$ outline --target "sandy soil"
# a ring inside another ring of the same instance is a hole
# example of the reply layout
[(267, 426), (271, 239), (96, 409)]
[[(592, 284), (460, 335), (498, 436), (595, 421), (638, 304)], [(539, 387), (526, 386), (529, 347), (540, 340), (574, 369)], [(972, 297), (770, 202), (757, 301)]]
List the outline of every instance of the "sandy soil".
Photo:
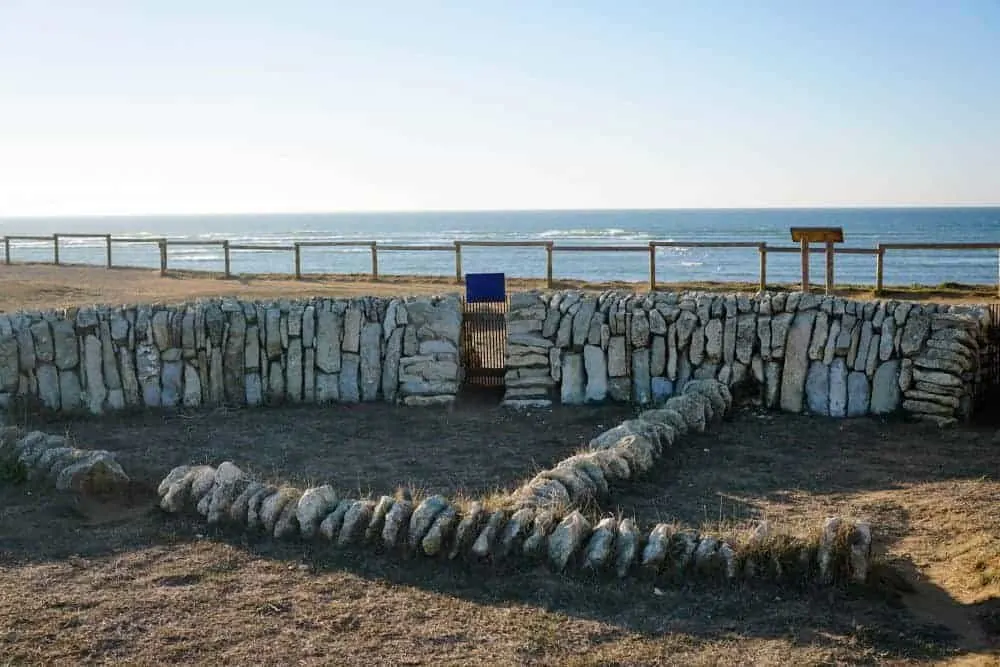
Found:
[[(268, 299), (294, 295), (315, 296), (337, 296), (438, 294), (465, 290), (450, 277), (383, 276), (377, 283), (366, 276), (350, 275), (309, 276), (299, 282), (284, 276), (245, 276), (226, 280), (212, 273), (172, 272), (162, 278), (157, 271), (138, 269), (22, 264), (0, 265), (0, 311), (35, 310), (83, 305), (152, 302), (177, 303), (202, 297), (227, 296)], [(995, 286), (980, 287), (954, 285), (950, 286), (890, 290), (884, 298), (927, 300), (959, 303), (993, 301), (998, 300)], [(756, 291), (756, 285), (748, 283), (660, 283), (659, 290)], [(648, 286), (643, 283), (590, 283), (579, 281), (555, 281), (555, 289), (574, 288), (593, 290), (615, 288), (644, 291)], [(544, 287), (544, 281), (512, 278), (508, 280), (508, 291)], [(870, 287), (838, 289), (838, 294), (855, 298), (872, 298)], [(774, 285), (772, 289), (784, 289), (789, 286)]]
[[(799, 418), (777, 419), (744, 411), (710, 435), (689, 439), (645, 481), (614, 496), (611, 507), (713, 527), (763, 513), (781, 523), (818, 522), (832, 509), (852, 511), (876, 520), (878, 549), (908, 576), (917, 593), (901, 592), (898, 583), (862, 590), (812, 590), (755, 585), (729, 588), (702, 582), (689, 586), (555, 576), (543, 569), (498, 569), (392, 558), (369, 551), (341, 552), (318, 543), (282, 543), (208, 529), (199, 519), (162, 515), (155, 507), (149, 484), (176, 461), (216, 461), (225, 456), (263, 461), (259, 469), (289, 478), (332, 479), (351, 487), (359, 476), (371, 480), (374, 492), (411, 482), (433, 489), (487, 489), (509, 484), (561, 455), (620, 414), (606, 411), (554, 410), (506, 420), (499, 411), (468, 403), (452, 411), (402, 410), (384, 405), (218, 412), (199, 422), (179, 415), (54, 422), (43, 426), (68, 433), (80, 443), (120, 449), (127, 468), (141, 480), (127, 504), (104, 506), (28, 486), (0, 483), (0, 655), (13, 664), (139, 663), (144, 664), (684, 664), (921, 664), (932, 661), (993, 665), (1000, 629), (1000, 550), (995, 506), (1000, 497), (991, 427), (965, 427), (945, 433), (925, 426)], [(439, 447), (443, 455), (413, 456)]]

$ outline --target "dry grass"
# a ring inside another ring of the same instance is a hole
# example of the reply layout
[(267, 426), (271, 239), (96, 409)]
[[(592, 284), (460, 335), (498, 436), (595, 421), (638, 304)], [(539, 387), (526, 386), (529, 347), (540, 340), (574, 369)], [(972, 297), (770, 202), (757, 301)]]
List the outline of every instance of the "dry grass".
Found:
[[(97, 304), (147, 303), (152, 302), (176, 303), (203, 297), (236, 296), (243, 298), (271, 299), (294, 296), (328, 296), (345, 297), (374, 295), (391, 296), (459, 292), (464, 289), (449, 277), (383, 276), (376, 282), (364, 275), (335, 274), (306, 276), (301, 282), (282, 275), (247, 275), (227, 280), (217, 274), (193, 272), (171, 271), (165, 278), (153, 270), (118, 268), (109, 270), (97, 267), (33, 264), (15, 264), (10, 266), (0, 265), (0, 311), (36, 310)], [(996, 287), (948, 283), (938, 286), (894, 287), (884, 294), (885, 298), (958, 303), (979, 303), (998, 300)], [(757, 283), (693, 282), (660, 282), (657, 289), (667, 291), (688, 289), (714, 292), (757, 291)], [(646, 291), (648, 284), (621, 281), (601, 283), (558, 279), (553, 286), (557, 289), (582, 289), (589, 290), (618, 289)], [(862, 299), (873, 298), (872, 286), (839, 286), (836, 293), (841, 296)], [(546, 284), (543, 280), (508, 278), (508, 290), (543, 289)], [(770, 285), (773, 290), (796, 289), (796, 285)]]
[[(357, 431), (400, 417), (390, 406), (373, 406), (367, 417), (344, 408), (269, 410), (260, 424), (252, 411), (232, 411), (188, 431), (181, 417), (139, 416), (116, 421), (61, 423), (80, 441), (124, 450), (127, 468), (144, 476), (134, 493), (111, 506), (78, 501), (24, 485), (0, 487), (0, 655), (16, 664), (101, 662), (162, 663), (321, 664), (909, 664), (945, 660), (991, 665), (1000, 628), (998, 551), (1000, 484), (991, 478), (997, 462), (989, 427), (940, 431), (925, 426), (861, 420), (841, 421), (742, 414), (710, 435), (690, 437), (643, 482), (617, 495), (610, 511), (691, 526), (707, 531), (742, 530), (761, 515), (805, 538), (831, 512), (871, 519), (876, 529), (877, 550), (893, 569), (879, 568), (874, 577), (886, 585), (864, 590), (754, 586), (685, 585), (556, 576), (541, 568), (450, 564), (300, 543), (286, 544), (208, 529), (198, 520), (160, 515), (146, 486), (176, 458), (213, 460), (242, 449), (287, 465), (285, 475), (352, 481), (360, 471), (374, 476), (373, 491), (390, 494), (403, 481), (425, 493), (463, 491), (443, 483), (450, 460), (481, 469), (477, 482), (465, 486), (487, 494), (505, 486), (489, 468), (522, 450), (538, 460), (503, 473), (513, 482), (534, 466), (559, 461), (610, 419), (607, 413), (566, 410), (577, 421), (561, 422), (557, 411), (497, 424), (478, 405), (450, 412), (410, 411), (439, 433), (454, 431), (518, 445), (499, 453), (464, 434), (435, 464), (407, 470), (407, 459), (366, 450)], [(317, 444), (314, 430), (342, 423), (341, 444)], [(559, 448), (545, 443), (545, 424), (554, 431), (578, 430)], [(917, 592), (901, 594), (897, 573), (902, 570)], [(372, 432), (372, 442), (394, 442), (379, 432)], [(379, 457), (399, 469), (380, 472)]]

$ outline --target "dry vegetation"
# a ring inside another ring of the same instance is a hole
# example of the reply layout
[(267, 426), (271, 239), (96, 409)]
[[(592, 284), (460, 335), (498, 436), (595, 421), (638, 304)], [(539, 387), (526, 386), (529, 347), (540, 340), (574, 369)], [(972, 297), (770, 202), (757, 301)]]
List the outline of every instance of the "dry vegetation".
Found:
[(42, 424), (51, 431), (66, 431), (81, 443), (117, 449), (138, 483), (131, 496), (109, 505), (64, 497), (21, 485), (0, 487), (0, 654), (13, 663), (130, 662), (134, 663), (363, 664), (910, 664), (942, 660), (989, 664), (1000, 629), (1000, 614), (992, 599), (1000, 594), (999, 483), (990, 478), (998, 463), (991, 426), (942, 431), (920, 425), (862, 420), (841, 421), (763, 416), (745, 411), (710, 435), (688, 438), (645, 482), (616, 494), (607, 511), (635, 511), (643, 521), (676, 520), (704, 527), (734, 529), (761, 515), (794, 532), (813, 525), (832, 511), (871, 518), (877, 528), (877, 549), (916, 585), (916, 593), (900, 593), (894, 585), (861, 590), (821, 590), (752, 586), (729, 588), (702, 582), (687, 586), (560, 577), (540, 568), (496, 569), (390, 557), (368, 551), (340, 552), (323, 544), (285, 544), (207, 529), (199, 520), (165, 516), (154, 508), (150, 487), (174, 463), (229, 459), (265, 474), (301, 482), (328, 478), (345, 490), (367, 485), (376, 494), (407, 484), (429, 491), (479, 493), (508, 486), (565, 455), (625, 413), (619, 408), (542, 410), (516, 419), (503, 410), (467, 403), (449, 411), (405, 410), (380, 405), (136, 416)]
[[(153, 270), (120, 268), (110, 269), (80, 266), (55, 266), (40, 264), (16, 264), (8, 266), (0, 264), (0, 312), (24, 309), (44, 309), (82, 305), (151, 302), (175, 303), (203, 297), (224, 296), (270, 299), (293, 296), (339, 296), (433, 294), (463, 290), (451, 277), (384, 276), (376, 283), (363, 275), (310, 275), (298, 282), (285, 275), (246, 275), (227, 280), (216, 274), (172, 271), (165, 278)], [(884, 294), (885, 298), (963, 303), (997, 300), (997, 286), (980, 286), (949, 283), (933, 287), (894, 288)], [(662, 290), (757, 291), (757, 283), (690, 282), (686, 283), (660, 282), (657, 288)], [(623, 282), (600, 283), (560, 280), (553, 285), (557, 289), (575, 288), (593, 290), (614, 288), (645, 291), (647, 284)], [(865, 299), (872, 297), (871, 286), (843, 286), (837, 290), (840, 296)], [(509, 278), (508, 290), (541, 289), (546, 286), (543, 280)], [(793, 286), (772, 285), (771, 289), (786, 289)]]
[[(107, 420), (32, 421), (29, 425), (68, 434), (82, 445), (117, 450), (136, 483), (127, 496), (107, 501), (70, 497), (0, 478), (0, 665), (105, 663), (310, 664), (897, 664), (994, 664), (1000, 634), (1000, 488), (995, 424), (940, 431), (927, 426), (870, 420), (837, 421), (744, 413), (709, 435), (688, 438), (643, 482), (619, 491), (602, 510), (726, 531), (738, 531), (760, 516), (800, 535), (832, 512), (871, 518), (876, 528), (876, 547), (893, 569), (881, 568), (873, 586), (858, 590), (663, 585), (555, 576), (543, 568), (497, 569), (334, 549), (314, 543), (283, 543), (209, 530), (196, 518), (165, 516), (155, 508), (154, 484), (175, 464), (230, 459), (264, 477), (304, 484), (324, 479), (357, 493), (390, 493), (400, 485), (457, 496), (492, 495), (561, 458), (629, 412), (621, 408), (541, 411), (518, 416), (478, 403), (464, 403), (453, 411), (406, 410), (378, 405), (126, 415)], [(116, 269), (19, 265), (0, 268), (0, 311), (102, 303), (173, 302), (206, 296), (258, 297), (424, 293), (456, 290), (450, 279), (388, 277), (376, 284), (357, 276), (314, 277), (302, 282), (264, 276), (225, 281), (213, 276)], [(994, 288), (953, 285), (893, 292), (889, 297), (980, 302), (995, 299)], [(901, 572), (915, 589), (906, 593), (892, 572)], [(542, 286), (538, 281), (511, 281), (511, 289)], [(683, 287), (722, 290), (742, 286), (703, 284)], [(564, 281), (559, 287), (606, 288)], [(864, 298), (862, 287), (841, 293)]]

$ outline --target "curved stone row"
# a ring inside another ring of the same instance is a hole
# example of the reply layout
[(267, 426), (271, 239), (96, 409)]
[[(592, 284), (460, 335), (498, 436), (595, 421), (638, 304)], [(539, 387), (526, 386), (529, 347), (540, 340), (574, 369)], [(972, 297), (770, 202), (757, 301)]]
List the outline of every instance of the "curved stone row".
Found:
[(772, 533), (768, 524), (761, 524), (750, 538), (741, 543), (661, 523), (645, 532), (631, 519), (603, 518), (595, 524), (577, 509), (561, 515), (555, 508), (488, 509), (476, 501), (462, 507), (437, 494), (417, 501), (408, 496), (382, 496), (376, 500), (341, 497), (329, 484), (305, 489), (267, 485), (251, 479), (229, 461), (214, 467), (206, 465), (177, 467), (166, 476), (158, 488), (162, 510), (173, 513), (194, 509), (212, 524), (226, 524), (279, 539), (323, 540), (338, 547), (367, 546), (386, 551), (416, 554), (450, 560), (461, 559), (474, 562), (545, 561), (556, 571), (581, 571), (626, 577), (635, 576), (670, 579), (696, 577), (730, 581), (746, 579), (814, 580), (824, 584), (847, 581), (863, 583), (871, 566), (871, 531), (868, 525), (838, 517), (827, 519), (815, 539), (805, 540)]
[(674, 445), (679, 437), (689, 432), (703, 433), (709, 425), (722, 419), (732, 406), (733, 398), (727, 385), (714, 379), (690, 380), (680, 394), (669, 399), (660, 408), (645, 411), (637, 418), (628, 420), (594, 438), (589, 444), (587, 450), (563, 460), (552, 468), (539, 473), (512, 494), (514, 508), (578, 508), (607, 496), (611, 487), (626, 482), (647, 472), (664, 451)]
[(58, 490), (94, 493), (102, 493), (112, 491), (129, 483), (129, 478), (115, 458), (113, 453), (103, 450), (89, 450), (72, 447), (64, 436), (47, 434), (38, 430), (23, 434), (15, 427), (0, 428), (0, 461), (21, 466), (28, 480), (53, 482)]

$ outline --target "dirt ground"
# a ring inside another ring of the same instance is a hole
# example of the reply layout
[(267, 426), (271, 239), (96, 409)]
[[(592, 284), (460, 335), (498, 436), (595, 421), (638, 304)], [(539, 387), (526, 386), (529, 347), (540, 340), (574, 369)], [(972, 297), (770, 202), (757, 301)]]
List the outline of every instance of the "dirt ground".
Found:
[(409, 410), (379, 405), (139, 416), (33, 424), (69, 434), (81, 444), (119, 450), (124, 467), (139, 479), (130, 507), (93, 505), (36, 487), (0, 484), (0, 656), (11, 664), (139, 663), (260, 664), (765, 664), (992, 664), (1000, 632), (1000, 527), (995, 426), (968, 426), (946, 432), (920, 425), (861, 420), (838, 421), (741, 412), (708, 435), (686, 438), (645, 481), (616, 493), (606, 509), (637, 513), (643, 520), (677, 520), (703, 527), (736, 526), (762, 514), (784, 527), (814, 524), (833, 511), (872, 519), (879, 551), (917, 587), (914, 594), (883, 587), (849, 590), (814, 590), (754, 585), (724, 588), (705, 583), (658, 589), (649, 581), (614, 581), (552, 575), (545, 569), (496, 570), (417, 559), (406, 561), (364, 551), (341, 552), (327, 545), (270, 541), (210, 530), (196, 518), (165, 516), (153, 507), (150, 485), (176, 463), (232, 459), (265, 475), (296, 481), (328, 479), (347, 490), (367, 486), (376, 493), (410, 483), (432, 491), (486, 491), (512, 484), (557, 459), (628, 413), (626, 408), (558, 409), (517, 416), (470, 401), (450, 411)]
[[(465, 288), (455, 284), (453, 277), (383, 276), (376, 282), (359, 275), (310, 275), (300, 282), (285, 276), (243, 276), (226, 280), (215, 274), (172, 271), (162, 278), (157, 270), (120, 268), (110, 269), (81, 266), (58, 266), (38, 264), (0, 264), (0, 312), (23, 310), (39, 310), (97, 304), (127, 304), (143, 302), (177, 303), (204, 297), (231, 296), (266, 299), (293, 296), (334, 296), (343, 297), (373, 295), (396, 296), (460, 292)], [(949, 284), (935, 287), (893, 288), (884, 293), (884, 298), (933, 301), (941, 303), (980, 303), (998, 300), (996, 286), (977, 286)], [(707, 291), (756, 291), (758, 285), (749, 283), (662, 283), (657, 286), (662, 291), (691, 289)], [(644, 283), (595, 283), (562, 280), (554, 282), (554, 288), (597, 290), (612, 288), (644, 291), (649, 287)], [(545, 281), (508, 278), (508, 291), (545, 288)], [(871, 287), (844, 287), (836, 291), (841, 296), (863, 299), (872, 298)], [(796, 286), (772, 285), (770, 289), (788, 289)]]

